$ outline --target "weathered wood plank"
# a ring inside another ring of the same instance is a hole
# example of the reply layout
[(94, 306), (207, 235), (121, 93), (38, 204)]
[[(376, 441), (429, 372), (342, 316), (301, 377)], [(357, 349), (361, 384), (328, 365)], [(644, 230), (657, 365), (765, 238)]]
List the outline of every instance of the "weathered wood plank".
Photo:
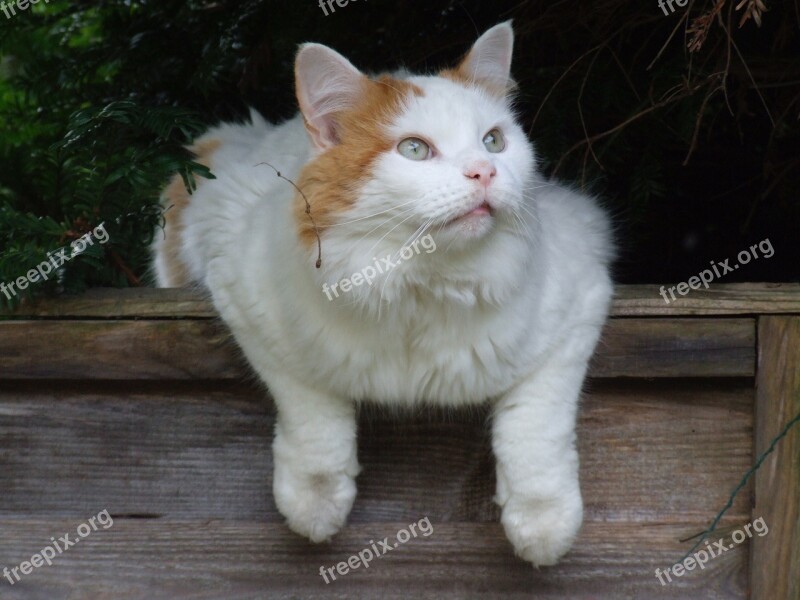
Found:
[[(800, 314), (800, 283), (741, 283), (714, 285), (708, 289), (693, 290), (686, 296), (679, 297), (676, 301), (666, 304), (659, 292), (660, 285), (653, 284), (617, 286), (611, 315), (621, 317), (674, 316), (727, 316), (765, 314)], [(41, 318), (93, 318), (108, 319), (127, 318), (215, 318), (217, 314), (205, 295), (200, 290), (135, 288), (131, 289), (93, 289), (81, 295), (47, 299), (19, 307), (10, 316), (18, 319)]]
[(611, 315), (619, 317), (668, 316), (724, 316), (770, 314), (800, 314), (800, 283), (737, 283), (735, 284), (714, 284), (708, 289), (691, 290), (686, 296), (677, 296), (676, 300), (667, 304), (660, 293), (661, 284), (625, 285), (617, 287)]
[(210, 301), (200, 289), (176, 288), (165, 289), (147, 288), (96, 288), (79, 295), (65, 295), (60, 297), (43, 299), (20, 306), (10, 313), (4, 313), (0, 308), (0, 314), (22, 319), (37, 318), (76, 319), (109, 319), (206, 318), (219, 318)]
[[(19, 383), (6, 385), (0, 395), (0, 518), (78, 516), (107, 508), (116, 514), (134, 514), (175, 519), (281, 521), (271, 495), (273, 408), (260, 390), (222, 383), (200, 386), (151, 383), (131, 389), (124, 383), (96, 387), (55, 382), (48, 387)], [(690, 380), (686, 382), (613, 384), (594, 382), (582, 405), (578, 435), (587, 522), (665, 522), (695, 520), (700, 526), (690, 534), (702, 530), (751, 462), (753, 393), (747, 381), (710, 384)], [(363, 467), (351, 522), (401, 521), (425, 514), (438, 521), (489, 522), (499, 518), (494, 498), (494, 469), (485, 410), (434, 412), (395, 417), (374, 408), (361, 411), (359, 457)], [(732, 519), (750, 519), (749, 498), (745, 490), (731, 510)]]
[[(754, 600), (797, 600), (800, 596), (800, 425), (796, 425), (781, 442), (756, 473), (755, 502), (752, 513), (754, 519), (763, 517), (770, 529), (768, 536), (754, 538), (754, 551), (751, 572)], [(768, 316), (759, 318), (759, 366), (757, 380), (755, 447), (758, 454), (766, 450), (771, 442), (783, 429), (786, 423), (800, 412), (800, 317), (776, 317)]]
[[(251, 375), (237, 348), (221, 321), (203, 320), (89, 321), (36, 321), (0, 321), (0, 380), (33, 379), (126, 380), (143, 379), (166, 380), (237, 379)], [(750, 376), (755, 375), (755, 323), (752, 318), (734, 319), (615, 319), (608, 323), (591, 368), (593, 377), (721, 377)]]
[(228, 331), (219, 321), (201, 320), (125, 321), (82, 321), (22, 321), (0, 322), (0, 379), (127, 380), (141, 379), (156, 380), (239, 379), (249, 376), (249, 371)]
[[(531, 598), (541, 600), (685, 600), (692, 597), (707, 600), (730, 600), (747, 598), (747, 548), (746, 544), (709, 562), (704, 571), (692, 571), (663, 586), (656, 580), (654, 569), (668, 567), (684, 548), (674, 540), (699, 524), (646, 525), (621, 523), (586, 523), (572, 552), (557, 566), (538, 570), (514, 557), (498, 523), (441, 523), (431, 518), (433, 531), (428, 537), (418, 536), (372, 561), (368, 569), (359, 568), (326, 583), (320, 575), (320, 567), (333, 567), (371, 545), (370, 541), (387, 538), (393, 547), (399, 531), (425, 516), (419, 514), (412, 520), (363, 524), (349, 528), (330, 543), (314, 547), (278, 525), (261, 523), (141, 521), (117, 519), (109, 530), (100, 529), (55, 559), (52, 566), (44, 565), (13, 586), (0, 578), (0, 595), (5, 600), (97, 599), (211, 600), (380, 598), (401, 599), (480, 598), (484, 599)], [(0, 564), (16, 565), (44, 547), (51, 538), (75, 530), (96, 509), (77, 521), (24, 520), (0, 522)]]
[(591, 375), (597, 377), (721, 377), (752, 376), (755, 371), (755, 321), (749, 318), (727, 319), (676, 319), (613, 319), (608, 322), (590, 367)]

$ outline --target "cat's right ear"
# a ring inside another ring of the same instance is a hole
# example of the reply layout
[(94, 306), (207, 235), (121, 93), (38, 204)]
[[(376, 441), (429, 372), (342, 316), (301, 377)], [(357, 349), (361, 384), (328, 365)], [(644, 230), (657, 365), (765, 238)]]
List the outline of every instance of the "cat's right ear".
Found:
[(512, 25), (510, 20), (494, 26), (485, 32), (476, 42), (456, 70), (462, 78), (468, 81), (480, 84), (498, 95), (503, 96), (514, 86), (510, 73), (513, 52), (514, 36)]
[(297, 99), (312, 141), (318, 149), (325, 150), (339, 143), (340, 139), (338, 131), (337, 116), (341, 111), (352, 107), (363, 93), (363, 84), (367, 78), (346, 59), (332, 49), (320, 44), (308, 43), (301, 46), (295, 61), (295, 82)]

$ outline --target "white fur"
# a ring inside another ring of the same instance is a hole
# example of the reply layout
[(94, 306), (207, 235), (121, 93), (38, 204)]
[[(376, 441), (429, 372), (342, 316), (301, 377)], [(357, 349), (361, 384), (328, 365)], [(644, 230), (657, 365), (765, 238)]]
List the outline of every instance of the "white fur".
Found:
[[(608, 219), (591, 198), (538, 177), (532, 149), (503, 99), (438, 77), (411, 77), (426, 94), (413, 99), (391, 130), (394, 137), (420, 136), (436, 145), (437, 158), (415, 163), (393, 151), (381, 156), (351, 211), (322, 235), (322, 269), (315, 269), (316, 249), (300, 245), (290, 210), (293, 188), (260, 162), (267, 160), (293, 181), (315, 152), (299, 117), (274, 127), (255, 117), (253, 124), (226, 125), (211, 130), (205, 138), (223, 141), (213, 158), (214, 180), (203, 182), (184, 213), (183, 257), (194, 280), (209, 290), (215, 305), (255, 369), (269, 387), (277, 403), (274, 491), (277, 503), (292, 529), (316, 541), (327, 539), (343, 526), (354, 499), (357, 464), (354, 400), (392, 405), (493, 403), (493, 447), (497, 460), (497, 502), (503, 507), (502, 522), (518, 554), (536, 565), (551, 565), (570, 548), (583, 518), (574, 428), (580, 387), (608, 310), (612, 288), (607, 268), (612, 254)], [(375, 280), (329, 301), (321, 289), (373, 263), (373, 258), (394, 255), (423, 230), (437, 242), (436, 252), (418, 254)], [(463, 171), (476, 161), (488, 161), (498, 170), (488, 193), (496, 214), (446, 225), (446, 221), (480, 203), (481, 193)], [(483, 146), (482, 137), (494, 126), (505, 131), (506, 151), (491, 155)], [(157, 255), (156, 267), (162, 287), (171, 284)]]

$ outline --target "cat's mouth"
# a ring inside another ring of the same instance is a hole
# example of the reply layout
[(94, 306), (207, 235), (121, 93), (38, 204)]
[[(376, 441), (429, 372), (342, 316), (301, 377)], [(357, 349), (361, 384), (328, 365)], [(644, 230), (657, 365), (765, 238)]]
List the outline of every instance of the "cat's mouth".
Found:
[(491, 218), (494, 214), (495, 210), (488, 201), (484, 200), (482, 203), (447, 221), (446, 225), (451, 225), (475, 219), (480, 219)]

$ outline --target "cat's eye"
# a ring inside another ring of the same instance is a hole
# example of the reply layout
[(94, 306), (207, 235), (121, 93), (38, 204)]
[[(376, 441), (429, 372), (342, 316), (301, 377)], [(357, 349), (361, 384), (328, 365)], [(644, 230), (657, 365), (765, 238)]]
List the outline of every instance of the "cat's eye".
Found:
[(498, 153), (503, 151), (506, 146), (506, 142), (502, 133), (498, 128), (494, 128), (486, 134), (486, 135), (483, 139), (483, 143), (487, 150), (492, 153)]
[(398, 144), (397, 151), (403, 156), (411, 160), (418, 161), (425, 160), (431, 156), (431, 148), (427, 143), (420, 139), (411, 137), (403, 140)]

